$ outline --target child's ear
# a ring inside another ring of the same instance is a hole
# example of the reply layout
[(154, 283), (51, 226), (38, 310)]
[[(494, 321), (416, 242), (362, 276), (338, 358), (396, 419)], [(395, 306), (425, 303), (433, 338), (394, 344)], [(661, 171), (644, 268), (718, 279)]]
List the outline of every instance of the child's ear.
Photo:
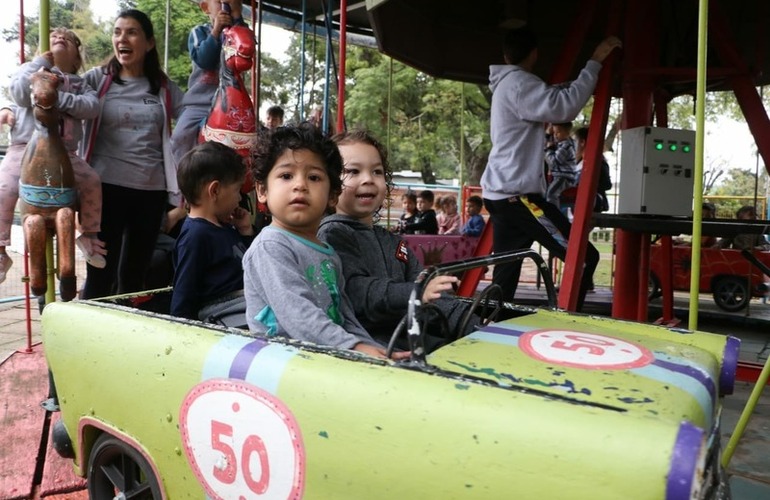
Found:
[(331, 209), (335, 208), (338, 202), (339, 194), (340, 193), (332, 192), (330, 195), (327, 207)]
[(208, 1), (204, 0), (200, 2), (200, 7), (204, 14), (209, 15), (209, 10)]
[(256, 182), (256, 188), (257, 198), (260, 203), (266, 204), (267, 202), (267, 187), (265, 183)]
[(207, 194), (209, 198), (214, 199), (218, 197), (221, 187), (221, 183), (217, 180), (213, 180), (207, 184), (205, 189)]

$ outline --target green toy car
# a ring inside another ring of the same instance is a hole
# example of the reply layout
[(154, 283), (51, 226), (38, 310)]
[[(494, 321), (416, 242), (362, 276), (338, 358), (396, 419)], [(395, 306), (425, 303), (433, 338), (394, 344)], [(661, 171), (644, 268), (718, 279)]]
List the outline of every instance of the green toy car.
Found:
[[(420, 333), (410, 318), (411, 361), (395, 362), (281, 338), (268, 338), (102, 300), (48, 304), (42, 318), (44, 346), (61, 410), (61, 425), (54, 431), (56, 448), (74, 460), (76, 473), (87, 478), (90, 498), (326, 498), (700, 499), (727, 495), (719, 464), (719, 426), (721, 397), (732, 392), (740, 341), (730, 337), (505, 304), (497, 320), (426, 355), (420, 351)], [(455, 265), (436, 269), (436, 273), (458, 271)], [(122, 297), (117, 302), (128, 303), (137, 297)]]

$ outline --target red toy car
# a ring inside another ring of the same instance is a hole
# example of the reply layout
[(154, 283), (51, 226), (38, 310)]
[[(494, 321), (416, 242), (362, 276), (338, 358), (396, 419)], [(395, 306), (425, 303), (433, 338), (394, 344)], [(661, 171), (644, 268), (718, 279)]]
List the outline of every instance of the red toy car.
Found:
[[(756, 250), (752, 252), (742, 251), (737, 249), (703, 248), (701, 252), (701, 270), (699, 292), (704, 293), (711, 292), (717, 306), (726, 311), (733, 312), (741, 310), (747, 306), (751, 297), (763, 297), (770, 289), (766, 273), (770, 264), (770, 252)], [(692, 263), (691, 246), (673, 246), (673, 290), (690, 290), (690, 272)], [(657, 297), (661, 294), (661, 280), (664, 270), (661, 245), (652, 245), (650, 256), (650, 299)], [(754, 262), (750, 262), (753, 254)], [(765, 267), (765, 273), (760, 267)]]

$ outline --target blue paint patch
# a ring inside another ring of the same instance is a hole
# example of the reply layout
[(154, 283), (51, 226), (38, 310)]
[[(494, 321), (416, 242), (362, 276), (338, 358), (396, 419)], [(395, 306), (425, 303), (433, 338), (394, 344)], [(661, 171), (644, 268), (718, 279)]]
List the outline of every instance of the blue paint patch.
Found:
[(320, 431), (319, 434), (319, 436), (323, 438), (328, 439), (328, 433), (325, 431)]
[(713, 410), (713, 400), (707, 389), (700, 381), (680, 372), (675, 372), (654, 364), (651, 364), (644, 367), (630, 370), (633, 373), (654, 380), (670, 384), (678, 388), (691, 395), (700, 407), (708, 425), (711, 425)]
[(255, 341), (253, 338), (244, 337), (236, 335), (226, 335), (211, 348), (206, 358), (202, 372), (202, 380), (207, 380), (215, 378), (228, 378), (235, 358), (242, 350), (247, 345)]
[(455, 388), (461, 390), (469, 390), (470, 388), (470, 386), (466, 384), (461, 384), (457, 383), (459, 384), (455, 384)]
[(248, 382), (276, 396), (278, 387), (286, 366), (290, 359), (297, 355), (300, 351), (293, 347), (276, 343), (269, 343), (263, 339), (257, 339), (232, 335), (227, 335), (210, 350), (205, 362), (202, 379), (221, 378), (237, 378)]

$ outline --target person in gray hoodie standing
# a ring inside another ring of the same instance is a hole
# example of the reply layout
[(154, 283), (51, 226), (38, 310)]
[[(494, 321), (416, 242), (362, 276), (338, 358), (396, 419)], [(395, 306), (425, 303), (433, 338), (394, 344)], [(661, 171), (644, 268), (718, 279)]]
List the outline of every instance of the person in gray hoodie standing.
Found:
[[(620, 39), (610, 37), (601, 42), (577, 78), (570, 83), (552, 86), (548, 85), (532, 73), (538, 55), (536, 35), (525, 26), (507, 32), (503, 45), (504, 65), (490, 65), (490, 87), (493, 92), (491, 110), (490, 131), (492, 146), (487, 165), (481, 179), (484, 202), (491, 219), (493, 232), (493, 249), (495, 253), (518, 249), (528, 249), (536, 240), (549, 250), (551, 255), (564, 260), (571, 225), (568, 220), (555, 205), (547, 202), (544, 196), (547, 185), (543, 167), (545, 139), (544, 124), (572, 121), (586, 104), (596, 85), (602, 61), (616, 48), (621, 46)], [(494, 266), (494, 282), (502, 287), (504, 300), (513, 301), (521, 269), (521, 262)], [(598, 250), (589, 243), (578, 304), (580, 310), (599, 258)]]

